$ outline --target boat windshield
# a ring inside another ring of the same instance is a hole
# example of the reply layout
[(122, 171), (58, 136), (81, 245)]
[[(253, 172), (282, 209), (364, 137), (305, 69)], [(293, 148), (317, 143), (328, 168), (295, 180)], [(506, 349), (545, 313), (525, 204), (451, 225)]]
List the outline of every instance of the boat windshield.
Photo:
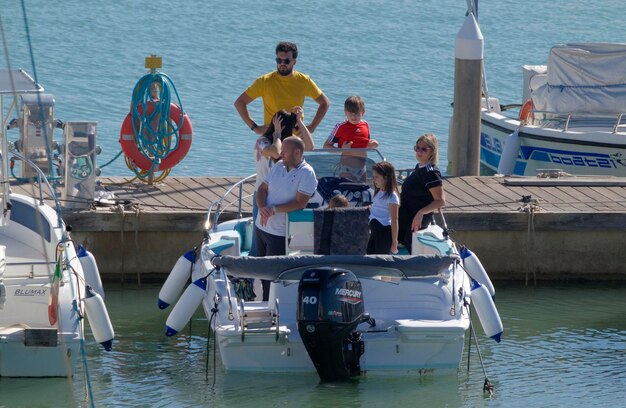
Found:
[(366, 184), (373, 188), (371, 171), (372, 165), (385, 159), (377, 149), (324, 149), (322, 150), (316, 150), (305, 153), (305, 159), (314, 169), (318, 179), (329, 177), (337, 177), (345, 179), (350, 182)]
[(385, 159), (377, 149), (325, 149), (306, 152), (305, 159), (314, 169), (318, 180), (318, 186), (316, 194), (309, 202), (309, 207), (324, 207), (333, 196), (339, 193), (346, 197), (351, 206), (359, 206), (369, 204), (372, 200), (374, 189), (372, 177), (372, 166), (376, 163)]

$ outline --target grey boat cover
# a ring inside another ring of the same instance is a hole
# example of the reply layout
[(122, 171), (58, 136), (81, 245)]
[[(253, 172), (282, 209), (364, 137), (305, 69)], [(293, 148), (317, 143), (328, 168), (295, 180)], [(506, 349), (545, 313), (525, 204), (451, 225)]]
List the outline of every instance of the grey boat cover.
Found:
[(547, 83), (534, 90), (531, 95), (535, 109), (563, 113), (603, 115), (614, 115), (626, 112), (626, 44), (612, 43), (580, 43), (578, 44), (563, 44), (552, 47), (549, 55), (547, 67)]
[(419, 255), (304, 255), (253, 257), (238, 257), (228, 255), (214, 257), (211, 262), (214, 266), (225, 268), (228, 275), (232, 277), (243, 278), (257, 278), (269, 280), (282, 279), (299, 279), (299, 275), (306, 269), (328, 266), (347, 269), (353, 272), (357, 276), (373, 276), (380, 274), (382, 270), (395, 271), (397, 275), (408, 278), (415, 277), (425, 277), (441, 275), (448, 271), (449, 267), (457, 260), (459, 256)]

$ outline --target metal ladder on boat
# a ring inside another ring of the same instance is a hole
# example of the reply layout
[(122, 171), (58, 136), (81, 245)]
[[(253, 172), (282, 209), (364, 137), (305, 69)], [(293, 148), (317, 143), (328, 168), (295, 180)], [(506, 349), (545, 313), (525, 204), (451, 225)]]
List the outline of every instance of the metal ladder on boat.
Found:
[(242, 299), (238, 299), (238, 303), (240, 320), (241, 339), (244, 343), (246, 334), (271, 333), (275, 333), (276, 341), (278, 341), (280, 336), (280, 323), (279, 302), (277, 298), (275, 301), (273, 310), (269, 308), (269, 304), (267, 307), (250, 307), (246, 308), (246, 302)]

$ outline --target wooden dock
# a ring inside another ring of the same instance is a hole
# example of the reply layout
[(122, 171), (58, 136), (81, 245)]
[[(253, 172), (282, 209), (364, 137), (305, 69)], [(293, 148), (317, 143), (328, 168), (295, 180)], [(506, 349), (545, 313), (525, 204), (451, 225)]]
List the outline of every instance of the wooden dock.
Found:
[[(457, 243), (465, 245), (478, 255), (493, 279), (542, 280), (586, 279), (593, 280), (626, 280), (626, 253), (623, 249), (626, 225), (626, 181), (618, 178), (562, 177), (557, 179), (485, 177), (448, 177), (444, 185), (447, 201), (445, 216), (453, 238)], [(64, 220), (72, 226), (75, 239), (84, 243), (94, 252), (105, 280), (120, 279), (141, 281), (156, 275), (161, 279), (171, 268), (179, 256), (200, 242), (208, 206), (219, 199), (240, 177), (169, 177), (163, 182), (152, 186), (118, 177), (104, 178), (99, 179), (103, 187), (114, 193), (117, 204), (81, 210), (64, 211)], [(244, 216), (251, 214), (253, 182), (247, 182), (242, 186), (245, 198), (241, 210)], [(225, 219), (236, 217), (239, 210), (236, 202), (228, 205)], [(28, 193), (29, 186), (12, 186), (13, 191)]]

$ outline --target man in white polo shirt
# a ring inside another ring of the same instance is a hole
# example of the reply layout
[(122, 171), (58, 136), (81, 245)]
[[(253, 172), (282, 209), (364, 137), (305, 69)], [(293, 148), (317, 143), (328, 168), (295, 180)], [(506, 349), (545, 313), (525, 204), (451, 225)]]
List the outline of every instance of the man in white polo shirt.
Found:
[[(285, 255), (285, 234), (286, 234), (285, 213), (305, 208), (309, 200), (315, 192), (317, 187), (317, 180), (313, 168), (304, 161), (304, 142), (298, 137), (292, 136), (284, 139), (280, 156), (281, 160), (274, 165), (259, 188), (256, 196), (259, 213), (256, 219), (255, 228), (257, 249), (256, 256)], [(269, 294), (270, 281), (263, 280), (263, 300), (268, 300)]]

